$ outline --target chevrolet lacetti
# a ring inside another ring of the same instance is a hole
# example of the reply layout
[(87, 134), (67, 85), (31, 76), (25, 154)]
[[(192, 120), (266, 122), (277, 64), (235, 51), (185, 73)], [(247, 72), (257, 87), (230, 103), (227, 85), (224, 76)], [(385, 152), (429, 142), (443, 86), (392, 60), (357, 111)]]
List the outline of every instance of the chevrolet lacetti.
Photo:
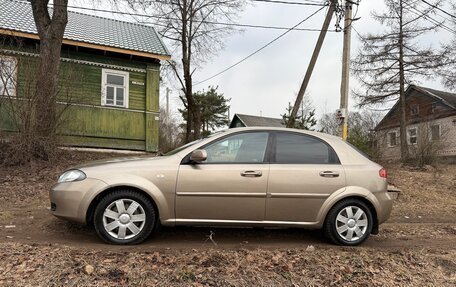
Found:
[(155, 157), (136, 157), (98, 161), (72, 168), (64, 172), (50, 192), (51, 212), (58, 217), (94, 226), (97, 233), (105, 242), (117, 244), (136, 244), (145, 240), (160, 224), (164, 226), (188, 225), (199, 226), (237, 226), (300, 227), (310, 229), (320, 229), (333, 243), (345, 245), (356, 245), (366, 240), (371, 233), (376, 234), (380, 224), (387, 220), (391, 212), (393, 199), (387, 191), (387, 179), (386, 170), (366, 157), (340, 138), (317, 132), (280, 128), (237, 128), (220, 132), (208, 138), (187, 144), (163, 156)]

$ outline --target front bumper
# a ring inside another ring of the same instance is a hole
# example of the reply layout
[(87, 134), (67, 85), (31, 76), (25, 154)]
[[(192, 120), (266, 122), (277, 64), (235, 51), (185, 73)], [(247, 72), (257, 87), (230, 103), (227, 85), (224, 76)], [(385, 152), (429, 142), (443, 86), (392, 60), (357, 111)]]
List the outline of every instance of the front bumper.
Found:
[(87, 178), (81, 181), (59, 183), (52, 188), (49, 193), (51, 204), (51, 214), (60, 218), (85, 224), (87, 211), (91, 202), (99, 192), (103, 190), (107, 187), (106, 183), (100, 180), (91, 178)]

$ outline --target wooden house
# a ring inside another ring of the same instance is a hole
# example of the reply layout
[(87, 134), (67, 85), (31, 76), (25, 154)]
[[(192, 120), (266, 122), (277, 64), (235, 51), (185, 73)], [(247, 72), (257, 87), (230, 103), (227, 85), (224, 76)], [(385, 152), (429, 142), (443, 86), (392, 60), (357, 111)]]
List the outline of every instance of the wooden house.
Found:
[[(426, 153), (431, 149), (435, 149), (435, 155), (441, 157), (445, 157), (451, 160), (456, 159), (456, 94), (413, 85), (410, 85), (405, 92), (407, 144), (412, 156), (420, 156), (420, 153)], [(377, 145), (384, 159), (396, 159), (400, 158), (400, 106), (398, 101), (379, 123), (375, 129), (377, 136)]]
[[(158, 149), (160, 61), (170, 59), (169, 52), (153, 27), (69, 11), (67, 24), (62, 45), (59, 81), (58, 109), (61, 113), (61, 121), (57, 131), (64, 144), (83, 147), (94, 147), (154, 151)], [(7, 107), (17, 107), (29, 100), (28, 90), (33, 82), (39, 55), (39, 41), (29, 1), (0, 0), (0, 77), (0, 130), (4, 136), (21, 130), (21, 117), (16, 113)]]
[(229, 127), (231, 128), (242, 127), (286, 127), (283, 123), (283, 119), (258, 116), (247, 115), (243, 114), (235, 114), (231, 122)]

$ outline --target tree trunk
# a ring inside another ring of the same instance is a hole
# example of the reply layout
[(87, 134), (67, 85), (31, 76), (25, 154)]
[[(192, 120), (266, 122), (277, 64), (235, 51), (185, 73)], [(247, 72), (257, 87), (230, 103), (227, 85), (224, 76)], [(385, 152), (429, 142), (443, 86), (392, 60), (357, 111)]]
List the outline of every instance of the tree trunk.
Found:
[(403, 32), (403, 0), (400, 0), (399, 5), (399, 39), (398, 43), (399, 47), (399, 82), (400, 104), (400, 109), (401, 113), (400, 122), (400, 130), (401, 152), (401, 161), (404, 163), (408, 161), (409, 156), (407, 138), (406, 123), (406, 113), (405, 90), (405, 85), (404, 62), (404, 58), (403, 43), (404, 39)]
[(188, 14), (191, 14), (191, 7), (188, 6), (193, 4), (183, 0), (183, 5), (181, 9), (182, 13), (182, 32), (181, 36), (182, 44), (182, 59), (184, 79), (184, 92), (188, 107), (188, 115), (186, 131), (186, 142), (200, 138), (201, 126), (201, 116), (199, 108), (193, 97), (192, 84), (191, 62), (192, 52), (192, 30), (193, 18), (188, 19)]
[(52, 19), (49, 13), (48, 7), (49, 0), (38, 0), (31, 1), (34, 19), (40, 39), (40, 50), (39, 65), (37, 73), (36, 88), (32, 109), (32, 123), (28, 132), (29, 135), (33, 135), (31, 139), (34, 143), (33, 152), (38, 153), (45, 153), (41, 156), (47, 157), (46, 152), (50, 150), (44, 145), (50, 144), (52, 146), (55, 142), (56, 116), (56, 103), (58, 78), (62, 41), (68, 18), (67, 11), (67, 0), (55, 0), (53, 10)]

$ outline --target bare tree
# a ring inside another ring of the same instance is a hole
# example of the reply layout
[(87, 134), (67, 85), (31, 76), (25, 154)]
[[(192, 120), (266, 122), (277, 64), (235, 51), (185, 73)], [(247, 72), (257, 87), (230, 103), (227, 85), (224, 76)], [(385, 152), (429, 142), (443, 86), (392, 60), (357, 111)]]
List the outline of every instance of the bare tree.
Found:
[(160, 108), (160, 117), (159, 126), (160, 130), (159, 137), (159, 152), (165, 153), (170, 151), (182, 145), (183, 143), (183, 131), (175, 115), (166, 113), (166, 109)]
[[(376, 160), (378, 156), (377, 148), (375, 146), (375, 138), (374, 129), (380, 121), (382, 117), (381, 113), (365, 109), (358, 112), (350, 112), (348, 119), (348, 138), (346, 140)], [(327, 113), (322, 116), (318, 123), (321, 132), (322, 132), (334, 135), (339, 135), (340, 121), (335, 114)]]
[[(416, 144), (411, 146), (410, 152), (413, 159), (412, 163), (419, 167), (422, 167), (426, 165), (432, 165), (436, 163), (439, 159), (440, 152), (444, 150), (448, 145), (448, 139), (449, 129), (445, 124), (437, 125), (436, 121), (430, 120), (431, 121), (424, 122), (417, 125), (417, 135), (418, 135)], [(438, 129), (434, 129), (434, 127), (438, 127)]]
[[(384, 32), (377, 34), (368, 34), (361, 37), (363, 44), (352, 62), (353, 73), (358, 77), (365, 91), (353, 91), (360, 101), (360, 106), (381, 104), (399, 99), (401, 115), (400, 121), (401, 157), (402, 162), (407, 161), (409, 154), (406, 139), (406, 119), (405, 86), (421, 78), (430, 78), (434, 76), (442, 57), (431, 47), (423, 48), (418, 43), (420, 36), (430, 31), (438, 29), (441, 24), (436, 22), (431, 25), (423, 24), (426, 19), (435, 12), (435, 8), (431, 6), (420, 10), (416, 8), (420, 0), (385, 0), (387, 10), (381, 13), (373, 12), (373, 18), (386, 27)], [(435, 6), (440, 5), (440, 0), (431, 3)]]
[[(456, 49), (455, 51), (456, 43), (456, 33), (454, 33), (452, 40), (448, 43), (443, 44), (442, 54), (443, 56), (443, 62), (441, 68), (439, 69), (439, 73), (442, 78), (443, 82), (445, 86), (453, 91), (456, 91)], [(452, 17), (452, 23), (453, 31), (456, 31), (456, 18)], [(452, 4), (452, 15), (456, 15), (456, 4)]]
[(48, 7), (50, 0), (35, 0), (31, 2), (34, 19), (40, 40), (40, 52), (38, 70), (36, 74), (36, 95), (33, 107), (31, 125), (24, 131), (29, 135), (31, 149), (29, 152), (38, 157), (42, 157), (46, 158), (54, 147), (56, 126), (56, 102), (61, 49), (65, 29), (67, 24), (68, 18), (67, 8), (68, 0), (54, 0), (52, 6), (52, 16)]
[(130, 5), (137, 10), (138, 6), (142, 8), (150, 15), (157, 19), (155, 23), (160, 35), (171, 42), (174, 48), (181, 51), (174, 56), (180, 55), (181, 59), (180, 63), (176, 61), (169, 61), (169, 65), (178, 81), (183, 93), (181, 97), (182, 101), (186, 102), (188, 110), (191, 116), (188, 119), (186, 125), (186, 142), (201, 136), (201, 112), (197, 105), (193, 95), (193, 75), (196, 69), (202, 65), (209, 58), (216, 53), (219, 49), (223, 47), (223, 38), (233, 31), (232, 27), (218, 25), (214, 22), (232, 22), (237, 13), (242, 9), (244, 1), (240, 0), (169, 0), (157, 1), (141, 0), (137, 1), (129, 0)]
[[(37, 98), (39, 94), (36, 75), (38, 70), (40, 58), (31, 53), (30, 48), (23, 46), (23, 39), (9, 36), (0, 38), (0, 122), (5, 132), (5, 137), (2, 138), (5, 142), (0, 150), (0, 164), (14, 165), (27, 163), (37, 156), (43, 158), (44, 154), (32, 154), (40, 151), (34, 147), (35, 140), (40, 140), (45, 149), (50, 148), (52, 143), (44, 142), (41, 135), (30, 130), (34, 125)], [(85, 78), (80, 66), (63, 62), (60, 66), (55, 92), (58, 99), (55, 116), (55, 127), (57, 131), (69, 121), (74, 121), (66, 111), (76, 102), (86, 100), (89, 96), (82, 92), (77, 92), (77, 88), (83, 83)], [(56, 155), (56, 149), (48, 151), (50, 156)], [(11, 51), (12, 46), (16, 52), (26, 53), (21, 55)]]

